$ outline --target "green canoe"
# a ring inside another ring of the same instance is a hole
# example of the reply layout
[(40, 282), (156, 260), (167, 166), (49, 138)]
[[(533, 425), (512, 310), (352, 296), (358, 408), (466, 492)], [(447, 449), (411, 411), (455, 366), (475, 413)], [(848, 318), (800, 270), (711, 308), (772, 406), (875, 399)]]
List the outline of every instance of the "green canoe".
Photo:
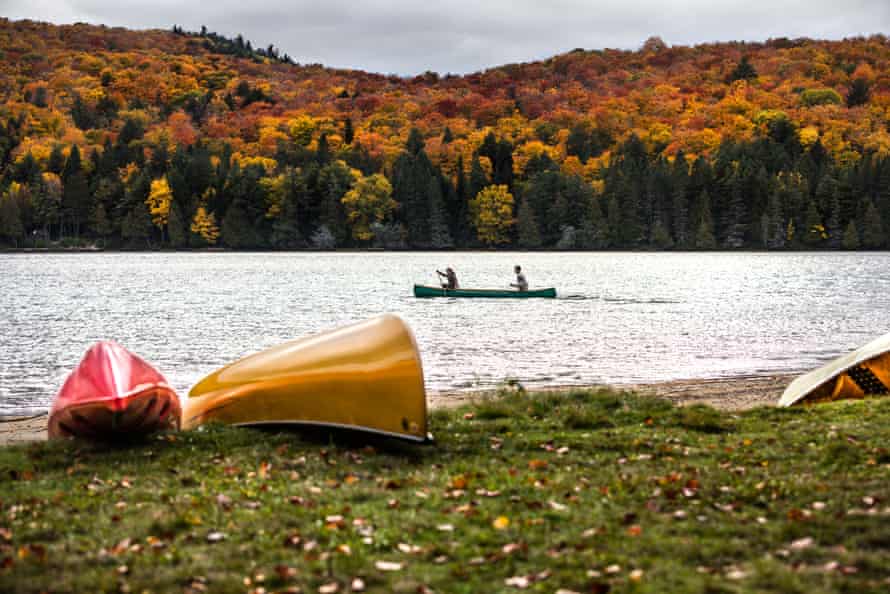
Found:
[(414, 285), (414, 293), (415, 297), (459, 297), (482, 298), (556, 298), (556, 288), (548, 288), (522, 291), (498, 289), (462, 289), (450, 290), (439, 287), (435, 287), (419, 285)]

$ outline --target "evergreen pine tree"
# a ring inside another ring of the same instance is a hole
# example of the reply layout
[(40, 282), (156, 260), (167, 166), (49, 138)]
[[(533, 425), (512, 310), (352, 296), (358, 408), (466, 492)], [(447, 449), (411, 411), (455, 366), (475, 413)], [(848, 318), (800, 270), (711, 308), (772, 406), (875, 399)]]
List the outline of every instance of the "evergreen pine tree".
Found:
[(662, 249), (669, 249), (673, 247), (674, 243), (668, 231), (662, 221), (658, 218), (652, 228), (651, 235), (651, 244), (656, 247)]
[(323, 166), (329, 162), (331, 157), (330, 154), (330, 150), (326, 133), (322, 133), (318, 140), (318, 146), (316, 154), (316, 159), (319, 164)]
[(187, 246), (189, 239), (189, 219), (183, 212), (183, 207), (178, 205), (177, 201), (174, 200), (171, 205), (168, 219), (167, 230), (169, 240), (172, 247), (179, 249)]
[(112, 224), (108, 217), (107, 212), (104, 206), (101, 202), (97, 202), (92, 218), (92, 229), (95, 234), (104, 240), (110, 236), (113, 230)]
[(850, 220), (849, 224), (844, 232), (842, 243), (843, 249), (850, 250), (857, 250), (860, 246), (859, 234), (856, 225), (855, 220)]
[(829, 214), (825, 225), (828, 236), (827, 245), (833, 249), (840, 248), (843, 234), (843, 229), (840, 222), (840, 203), (838, 193), (834, 191), (829, 203)]
[(730, 82), (733, 82), (737, 80), (751, 80), (757, 78), (758, 74), (755, 68), (750, 62), (749, 56), (744, 56), (730, 74)]
[(247, 249), (257, 247), (258, 242), (248, 210), (243, 197), (237, 196), (228, 208), (223, 219), (220, 231), (223, 242), (229, 247), (235, 249)]
[(456, 205), (452, 212), (454, 213), (454, 218), (452, 221), (452, 227), (454, 236), (459, 245), (463, 246), (467, 245), (473, 236), (473, 228), (469, 213), (469, 202), (471, 198), (469, 191), (469, 184), (464, 167), (463, 155), (459, 155), (457, 161), (456, 168), (455, 193), (454, 197)]
[(435, 177), (436, 173), (424, 149), (423, 139), (418, 129), (411, 129), (405, 149), (397, 159), (393, 167), (392, 182), (393, 192), (392, 197), (401, 205), (400, 214), (408, 232), (408, 244), (417, 247), (428, 247), (431, 241), (430, 232), (430, 220), (431, 216), (428, 191), (430, 186), (430, 179)]
[(716, 242), (713, 231), (713, 222), (710, 207), (710, 198), (706, 190), (704, 191), (699, 200), (699, 207), (700, 217), (696, 228), (695, 247), (699, 249), (712, 249), (716, 248)]
[(77, 170), (69, 175), (63, 186), (62, 203), (63, 212), (72, 229), (74, 235), (79, 237), (82, 224), (87, 223), (92, 213), (92, 198), (84, 173)]
[(469, 200), (476, 196), (477, 196), (479, 192), (492, 183), (489, 179), (479, 160), (479, 155), (474, 155), (471, 164), (468, 188), (469, 192), (468, 194)]
[(784, 247), (786, 242), (783, 221), (784, 221), (782, 209), (781, 195), (777, 189), (770, 194), (767, 212), (763, 216), (767, 218), (767, 225), (763, 239), (768, 249), (780, 249)]
[(851, 108), (868, 103), (870, 96), (870, 84), (867, 79), (859, 77), (851, 82), (848, 88), (847, 99), (847, 106)]
[(819, 246), (827, 236), (821, 217), (814, 201), (810, 201), (808, 205), (805, 221), (805, 232), (804, 241), (808, 246), (813, 247)]
[(672, 216), (674, 228), (674, 235), (676, 239), (676, 245), (680, 247), (686, 246), (688, 242), (688, 201), (686, 195), (686, 187), (685, 183), (678, 183), (675, 187), (672, 196)]
[(149, 240), (152, 228), (151, 216), (146, 205), (140, 201), (134, 205), (127, 213), (121, 223), (121, 237), (130, 245), (136, 247), (142, 247), (143, 243), (149, 246)]
[(621, 235), (620, 231), (622, 222), (621, 217), (621, 210), (616, 195), (611, 195), (608, 200), (607, 209), (608, 246), (613, 247), (621, 247)]
[(343, 141), (347, 145), (351, 145), (354, 139), (354, 133), (353, 124), (351, 118), (347, 118), (344, 123)]
[(448, 226), (448, 218), (445, 208), (439, 181), (436, 177), (430, 177), (427, 187), (427, 195), (429, 202), (430, 218), (429, 222), (430, 232), (430, 243), (432, 248), (451, 248), (454, 244)]
[(64, 154), (62, 144), (56, 144), (53, 148), (48, 159), (46, 169), (50, 172), (58, 175), (62, 173), (62, 172), (65, 167), (66, 161)]
[(7, 192), (0, 196), (0, 238), (4, 238), (15, 246), (17, 246), (18, 242), (24, 235), (24, 227), (22, 223), (20, 210), (17, 199)]
[(733, 175), (729, 182), (730, 194), (729, 201), (725, 213), (725, 222), (724, 226), (725, 232), (724, 246), (728, 248), (739, 248), (743, 246), (747, 229), (745, 199), (743, 187), (743, 181), (739, 175)]
[(519, 247), (536, 249), (542, 245), (539, 229), (533, 210), (529, 204), (527, 199), (522, 199), (519, 206), (517, 220), (518, 242)]
[(321, 201), (319, 211), (318, 222), (326, 227), (334, 237), (337, 245), (342, 245), (349, 235), (346, 223), (346, 218), (343, 208), (342, 199), (354, 182), (354, 176), (348, 167), (341, 161), (332, 161), (320, 169), (318, 176), (318, 189), (321, 194)]
[(286, 174), (286, 187), (280, 216), (274, 222), (270, 241), (274, 247), (281, 249), (293, 249), (301, 246), (302, 242), (299, 220), (299, 198), (305, 191), (304, 181), (298, 172), (290, 168)]
[(869, 200), (866, 207), (863, 223), (862, 244), (867, 248), (879, 248), (883, 246), (884, 242), (884, 238), (883, 225), (880, 214), (874, 204)]

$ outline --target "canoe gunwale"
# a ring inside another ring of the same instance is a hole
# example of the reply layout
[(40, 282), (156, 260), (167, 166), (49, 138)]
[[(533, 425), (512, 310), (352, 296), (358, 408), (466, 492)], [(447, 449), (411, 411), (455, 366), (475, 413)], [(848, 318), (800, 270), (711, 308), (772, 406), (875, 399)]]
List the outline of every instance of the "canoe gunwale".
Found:
[(428, 432), (423, 437), (371, 428), (366, 426), (332, 422), (297, 420), (287, 420), (261, 421), (251, 421), (240, 423), (234, 423), (230, 426), (243, 427), (273, 427), (277, 426), (284, 427), (292, 426), (305, 427), (314, 427), (353, 431), (359, 433), (367, 433), (423, 445), (431, 445), (436, 442), (432, 434)]
[(455, 298), (520, 298), (556, 298), (556, 288), (549, 287), (524, 291), (502, 289), (449, 289), (432, 286), (415, 284), (413, 288), (414, 296), (418, 298), (448, 297)]

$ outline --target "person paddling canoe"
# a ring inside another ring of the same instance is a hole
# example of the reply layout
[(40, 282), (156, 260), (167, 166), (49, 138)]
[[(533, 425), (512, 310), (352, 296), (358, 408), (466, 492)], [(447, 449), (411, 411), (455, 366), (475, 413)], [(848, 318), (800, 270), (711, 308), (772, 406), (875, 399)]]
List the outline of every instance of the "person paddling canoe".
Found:
[(457, 277), (455, 271), (449, 266), (444, 273), (438, 270), (435, 271), (439, 276), (445, 278), (446, 282), (442, 283), (442, 288), (450, 290), (455, 290), (459, 288)]
[(516, 282), (509, 285), (518, 289), (518, 291), (528, 291), (528, 284), (527, 280), (525, 276), (522, 272), (521, 266), (517, 265), (513, 268), (516, 275)]

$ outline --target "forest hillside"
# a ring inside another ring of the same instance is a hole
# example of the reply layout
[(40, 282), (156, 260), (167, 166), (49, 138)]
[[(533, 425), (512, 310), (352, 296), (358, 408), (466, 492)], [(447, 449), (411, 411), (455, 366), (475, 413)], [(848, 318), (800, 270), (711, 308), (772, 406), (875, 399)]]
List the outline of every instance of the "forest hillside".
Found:
[(291, 249), (376, 246), (392, 248), (498, 247), (581, 249), (890, 248), (890, 40), (883, 35), (834, 41), (795, 39), (673, 46), (651, 37), (637, 50), (577, 50), (542, 61), (505, 65), (463, 76), (429, 73), (409, 78), (303, 64), (272, 46), (258, 49), (240, 36), (232, 39), (204, 30), (137, 31), (81, 24), (66, 26), (0, 19), (0, 244), (12, 246), (204, 247)]

